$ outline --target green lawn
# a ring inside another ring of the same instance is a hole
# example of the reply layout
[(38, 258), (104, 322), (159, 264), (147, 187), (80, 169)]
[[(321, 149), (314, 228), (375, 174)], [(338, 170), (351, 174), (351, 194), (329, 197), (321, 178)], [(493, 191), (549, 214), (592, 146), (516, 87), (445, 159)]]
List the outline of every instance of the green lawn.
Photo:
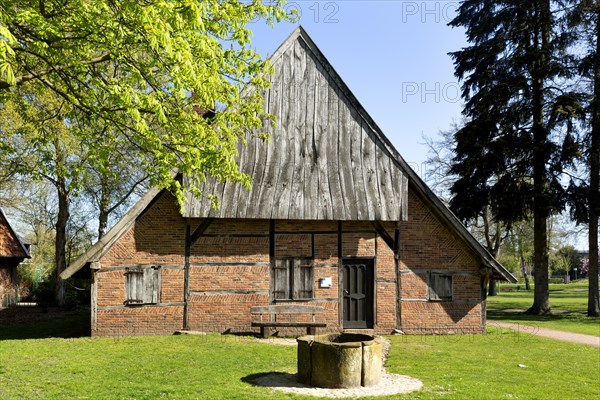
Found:
[[(546, 316), (532, 316), (523, 314), (520, 310), (525, 310), (533, 304), (533, 284), (530, 291), (524, 290), (524, 284), (501, 284), (500, 289), (497, 296), (488, 297), (488, 319), (517, 323), (592, 335), (600, 336), (600, 319), (586, 317), (588, 288), (587, 281), (584, 280), (569, 284), (549, 284), (551, 307), (554, 315)], [(501, 290), (510, 289), (511, 291)]]
[[(271, 372), (295, 372), (296, 359), (295, 347), (258, 343), (250, 339), (233, 336), (208, 335), (202, 336), (6, 340), (0, 341), (0, 399), (264, 399), (314, 398), (284, 394), (251, 384), (251, 379), (259, 374)], [(424, 382), (424, 389), (409, 395), (388, 397), (398, 399), (591, 399), (600, 394), (597, 372), (600, 364), (597, 350), (586, 346), (554, 341), (505, 330), (491, 329), (488, 335), (436, 336), (391, 336), (392, 346), (387, 365), (388, 371), (418, 378)]]
[[(578, 281), (577, 283), (567, 284), (549, 284), (550, 302), (552, 310), (560, 311), (569, 310), (587, 310), (587, 299), (588, 291), (587, 281)], [(488, 308), (517, 309), (525, 309), (530, 307), (533, 302), (533, 283), (530, 291), (524, 289), (524, 284), (501, 284), (497, 296), (488, 297)]]
[(600, 319), (587, 317), (583, 312), (571, 312), (548, 316), (533, 316), (515, 312), (506, 312), (488, 311), (487, 316), (489, 321), (499, 321), (546, 328), (591, 335), (600, 336)]

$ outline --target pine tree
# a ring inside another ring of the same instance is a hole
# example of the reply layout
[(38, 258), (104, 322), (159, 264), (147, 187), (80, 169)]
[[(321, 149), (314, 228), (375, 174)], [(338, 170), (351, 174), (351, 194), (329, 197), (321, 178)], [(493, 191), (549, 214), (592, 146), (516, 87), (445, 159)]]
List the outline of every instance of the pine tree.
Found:
[(585, 108), (585, 116), (583, 124), (584, 131), (582, 143), (582, 152), (585, 156), (589, 180), (582, 182), (572, 182), (570, 188), (572, 213), (575, 220), (580, 223), (587, 222), (589, 230), (588, 244), (590, 262), (588, 275), (589, 279), (588, 304), (587, 316), (600, 316), (600, 306), (598, 272), (598, 222), (600, 215), (600, 84), (600, 4), (594, 0), (579, 0), (567, 2), (570, 7), (567, 12), (568, 30), (573, 32), (568, 41), (575, 50), (575, 69), (582, 83), (584, 94), (589, 99)]
[(477, 0), (468, 0), (461, 3), (457, 16), (449, 25), (465, 28), (469, 46), (451, 54), (455, 65), (455, 73), (462, 83), (462, 96), (465, 102), (463, 113), (467, 122), (455, 135), (456, 148), (451, 171), (459, 177), (451, 189), (453, 196), (450, 206), (461, 219), (468, 220), (489, 206), (495, 220), (510, 223), (532, 217), (534, 226), (534, 276), (535, 282), (534, 303), (527, 312), (542, 315), (550, 312), (548, 285), (548, 252), (547, 221), (550, 215), (561, 208), (564, 198), (560, 178), (560, 145), (553, 141), (552, 129), (558, 120), (556, 104), (572, 101), (571, 97), (552, 91), (553, 81), (563, 73), (560, 56), (562, 40), (555, 32), (556, 14), (549, 0), (537, 0), (533, 2)]
[(592, 106), (592, 124), (589, 155), (590, 177), (590, 191), (589, 200), (590, 204), (589, 221), (589, 254), (590, 264), (589, 271), (588, 316), (600, 316), (599, 281), (598, 277), (599, 267), (599, 261), (598, 256), (599, 252), (598, 237), (598, 222), (600, 215), (600, 114), (600, 6), (596, 5), (594, 10), (595, 38), (594, 65), (593, 70), (594, 88)]

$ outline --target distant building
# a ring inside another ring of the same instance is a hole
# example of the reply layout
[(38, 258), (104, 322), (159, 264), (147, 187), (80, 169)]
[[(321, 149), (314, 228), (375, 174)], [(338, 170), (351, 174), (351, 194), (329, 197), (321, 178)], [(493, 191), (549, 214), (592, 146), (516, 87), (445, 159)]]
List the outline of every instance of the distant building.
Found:
[(0, 307), (5, 306), (15, 302), (17, 295), (16, 289), (17, 285), (17, 266), (26, 258), (30, 258), (28, 247), (20, 239), (10, 225), (6, 217), (0, 207)]

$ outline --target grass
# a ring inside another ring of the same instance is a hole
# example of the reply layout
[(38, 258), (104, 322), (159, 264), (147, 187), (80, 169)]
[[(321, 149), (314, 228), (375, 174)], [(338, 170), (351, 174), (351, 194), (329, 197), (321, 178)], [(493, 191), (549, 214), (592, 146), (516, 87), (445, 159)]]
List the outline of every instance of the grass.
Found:
[(559, 330), (596, 336), (600, 336), (600, 319), (587, 317), (584, 312), (573, 312), (561, 313), (556, 315), (546, 316), (536, 316), (526, 315), (522, 313), (508, 312), (488, 311), (487, 316), (489, 321), (499, 321)]
[[(521, 310), (525, 310), (533, 304), (533, 285), (531, 291), (526, 291), (523, 284), (502, 284), (497, 296), (488, 297), (488, 319), (567, 331), (572, 332), (600, 336), (600, 318), (590, 318), (585, 315), (587, 308), (588, 285), (586, 279), (568, 284), (549, 284), (550, 300), (553, 315), (545, 316), (535, 316), (525, 315)], [(502, 288), (513, 290), (503, 292)]]
[(550, 340), (512, 331), (490, 328), (488, 335), (401, 337), (393, 337), (392, 350), (388, 364), (388, 371), (417, 377), (424, 382), (425, 386), (421, 393), (409, 398), (428, 399), (448, 398), (453, 399), (586, 399), (597, 398), (600, 392), (597, 376), (600, 360), (595, 348)]
[[(295, 372), (296, 362), (295, 347), (258, 343), (252, 339), (233, 336), (183, 336), (157, 337), (0, 340), (0, 399), (207, 399), (310, 399), (314, 397), (289, 395), (254, 385), (252, 379), (261, 374), (272, 372)], [(424, 382), (423, 390), (406, 395), (383, 397), (387, 399), (499, 399), (508, 398), (531, 399), (589, 399), (600, 395), (597, 373), (600, 363), (597, 352), (586, 346), (554, 341), (506, 330), (492, 329), (488, 335), (437, 336), (391, 336), (392, 345), (387, 364), (387, 371), (417, 377)]]
[[(580, 281), (570, 284), (549, 284), (549, 290), (550, 302), (552, 310), (560, 311), (571, 310), (587, 310), (587, 304), (588, 288), (587, 281)], [(527, 309), (533, 304), (533, 283), (530, 291), (524, 290), (524, 284), (501, 284), (497, 296), (488, 297), (488, 308), (516, 309)], [(506, 291), (502, 289), (507, 289), (512, 291)]]

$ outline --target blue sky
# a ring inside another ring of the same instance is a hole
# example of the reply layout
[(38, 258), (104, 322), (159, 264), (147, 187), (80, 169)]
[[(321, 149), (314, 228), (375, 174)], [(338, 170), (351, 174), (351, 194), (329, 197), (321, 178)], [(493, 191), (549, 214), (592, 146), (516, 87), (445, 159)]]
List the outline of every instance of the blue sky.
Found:
[[(466, 42), (463, 30), (448, 27), (447, 23), (452, 19), (459, 4), (457, 1), (380, 1), (350, 0), (340, 1), (288, 0), (287, 9), (297, 8), (301, 16), (299, 21), (361, 103), (409, 164), (421, 175), (426, 166), (425, 162), (427, 150), (421, 135), (434, 136), (441, 130), (447, 130), (453, 122), (460, 120), (462, 106), (457, 79), (453, 75), (453, 63), (447, 52), (459, 50)], [(259, 53), (265, 57), (274, 52), (298, 24), (280, 23), (271, 28), (259, 21), (250, 25), (254, 33), (253, 45)]]

